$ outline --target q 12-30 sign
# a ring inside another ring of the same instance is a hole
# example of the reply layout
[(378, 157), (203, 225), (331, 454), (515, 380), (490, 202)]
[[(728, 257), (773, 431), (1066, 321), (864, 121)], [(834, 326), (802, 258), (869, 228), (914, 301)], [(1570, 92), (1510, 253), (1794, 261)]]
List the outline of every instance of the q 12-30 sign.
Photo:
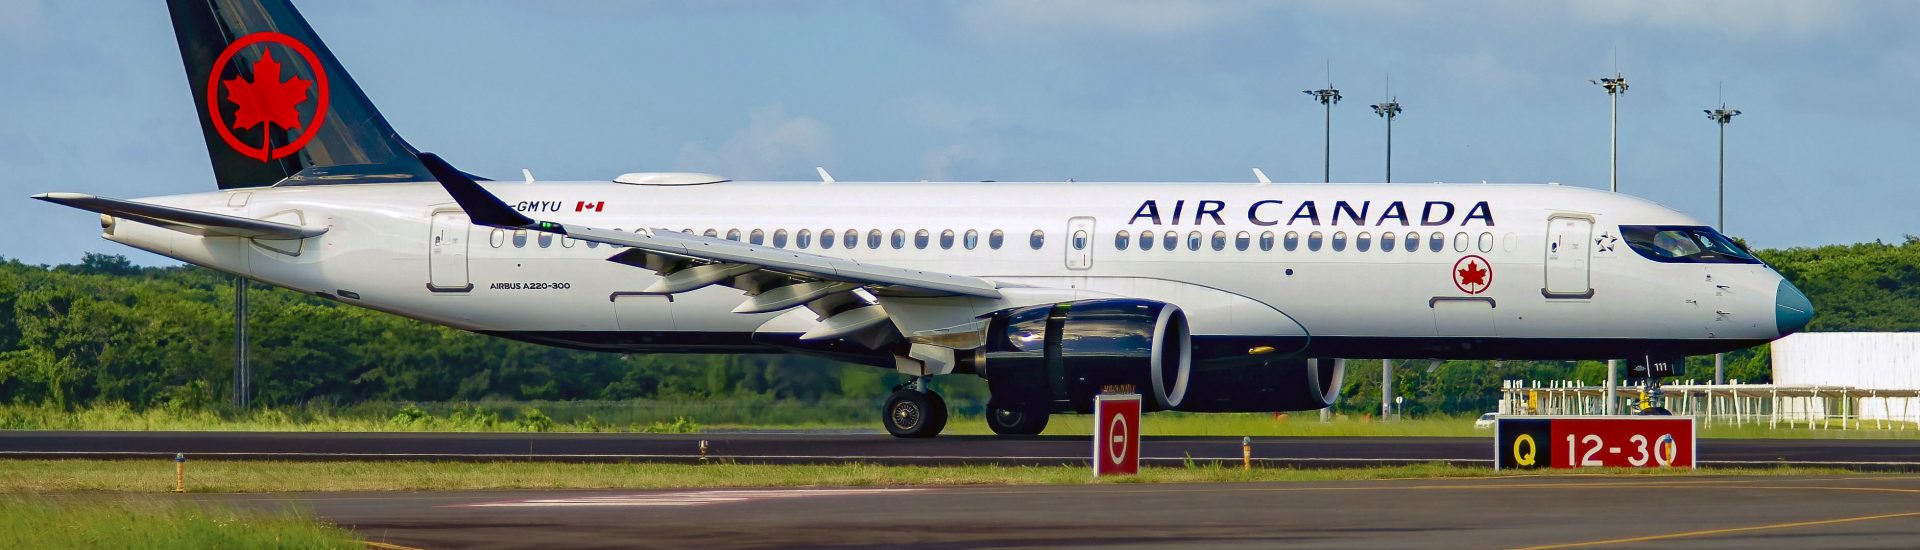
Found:
[(1652, 416), (1589, 416), (1579, 417), (1501, 416), (1496, 423), (1495, 452), (1496, 469), (1576, 468), (1595, 467), (1643, 468), (1694, 468), (1696, 456), (1694, 421), (1693, 417)]

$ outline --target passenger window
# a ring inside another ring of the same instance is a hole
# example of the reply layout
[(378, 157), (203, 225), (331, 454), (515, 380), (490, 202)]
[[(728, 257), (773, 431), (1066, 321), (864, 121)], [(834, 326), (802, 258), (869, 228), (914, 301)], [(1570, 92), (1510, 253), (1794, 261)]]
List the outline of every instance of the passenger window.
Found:
[(765, 244), (765, 234), (763, 230), (759, 229), (753, 229), (749, 234), (749, 244), (760, 245)]
[(1440, 232), (1434, 232), (1429, 238), (1429, 249), (1434, 252), (1443, 252), (1445, 249), (1445, 234)]
[[(624, 246), (615, 244), (609, 244), (610, 248), (618, 249), (625, 248)], [(614, 231), (618, 232), (622, 232), (625, 230), (620, 228), (615, 228)]]
[[(868, 231), (867, 245), (869, 249), (877, 249), (881, 248), (884, 237), (882, 231), (877, 229), (873, 229)], [(901, 245), (904, 246), (904, 232), (902, 235)]]
[(1284, 236), (1283, 246), (1286, 251), (1294, 251), (1298, 248), (1300, 237), (1297, 232), (1290, 231)]
[(1072, 236), (1071, 245), (1074, 250), (1085, 250), (1090, 238), (1086, 230), (1076, 230)]
[(1469, 245), (1469, 236), (1466, 232), (1461, 232), (1456, 234), (1454, 241), (1454, 247), (1456, 252), (1467, 252)]
[(848, 229), (842, 233), (842, 242), (845, 248), (850, 250), (858, 247), (860, 239), (858, 230), (852, 229)]
[(977, 230), (970, 229), (965, 232), (963, 242), (965, 249), (972, 250), (976, 248), (978, 244), (978, 234)]
[(1384, 252), (1391, 252), (1395, 249), (1396, 243), (1396, 237), (1394, 233), (1390, 232), (1384, 232), (1380, 238), (1380, 250)]
[(523, 248), (526, 246), (528, 237), (527, 230), (521, 229), (514, 231), (512, 239), (513, 245), (516, 248)]
[(989, 234), (989, 248), (996, 251), (1002, 247), (1004, 240), (1004, 231), (996, 229)]
[(1410, 232), (1405, 235), (1404, 245), (1403, 248), (1408, 252), (1418, 252), (1420, 248), (1420, 234), (1417, 232)]
[(1227, 244), (1227, 236), (1225, 232), (1221, 231), (1217, 231), (1213, 233), (1211, 241), (1212, 249), (1216, 251), (1224, 251)]
[(906, 245), (906, 234), (904, 230), (896, 229), (891, 233), (891, 246), (895, 249), (903, 249)]
[(1494, 237), (1492, 233), (1488, 232), (1483, 232), (1479, 238), (1478, 248), (1483, 253), (1490, 253), (1493, 247), (1494, 242)]
[(1270, 251), (1274, 248), (1275, 240), (1275, 234), (1269, 230), (1261, 234), (1260, 239), (1260, 251)]
[(772, 246), (779, 248), (785, 248), (788, 241), (789, 235), (788, 231), (784, 229), (777, 229), (773, 235)]
[(1190, 251), (1196, 251), (1200, 249), (1203, 237), (1201, 233), (1197, 231), (1190, 231), (1187, 237), (1187, 246)]
[(711, 238), (717, 238), (719, 234), (716, 229), (709, 228), (705, 230), (702, 234), (703, 236)]
[(930, 242), (930, 234), (927, 230), (923, 229), (917, 231), (914, 238), (914, 245), (916, 249), (924, 249), (928, 247)]
[(1332, 245), (1332, 250), (1337, 252), (1346, 250), (1347, 240), (1347, 233), (1343, 232), (1336, 232), (1333, 236)]
[(544, 232), (541, 232), (537, 238), (537, 243), (540, 248), (550, 248), (553, 242), (553, 234)]
[(1316, 231), (1309, 234), (1307, 242), (1307, 247), (1309, 251), (1319, 251), (1321, 248), (1324, 241), (1323, 233)]
[(1127, 250), (1129, 246), (1131, 238), (1131, 234), (1125, 230), (1120, 230), (1115, 235), (1115, 246), (1116, 250)]
[[(832, 229), (824, 229), (820, 234), (820, 245), (822, 249), (829, 249), (833, 248), (837, 240), (835, 231)], [(802, 238), (805, 238), (803, 234)]]
[(1034, 230), (1030, 236), (1030, 247), (1035, 250), (1039, 250), (1043, 247), (1045, 235), (1043, 230)]
[(496, 228), (491, 231), (489, 238), (490, 245), (494, 248), (501, 248), (505, 243), (506, 237), (506, 233), (504, 229)]
[(1367, 232), (1361, 232), (1356, 236), (1355, 247), (1356, 251), (1361, 252), (1366, 252), (1370, 250), (1372, 241), (1372, 236)]
[(943, 250), (952, 248), (954, 244), (954, 231), (950, 230), (943, 230), (940, 239), (940, 246)]
[[(798, 248), (805, 249), (811, 247), (812, 235), (810, 229), (803, 229), (798, 231), (796, 238), (796, 244)], [(831, 239), (830, 235), (823, 235), (827, 241)]]
[(1163, 234), (1162, 241), (1162, 248), (1168, 251), (1176, 251), (1178, 248), (1178, 243), (1179, 237), (1177, 233), (1173, 231), (1168, 231)]
[(568, 236), (562, 236), (561, 243), (563, 248), (572, 248), (574, 245), (576, 240)]
[(741, 232), (737, 229), (729, 229), (726, 234), (726, 239), (733, 241), (740, 241), (741, 236)]
[(1145, 251), (1153, 249), (1154, 240), (1153, 231), (1141, 231), (1139, 238), (1139, 249)]
[(1243, 231), (1238, 233), (1235, 238), (1235, 248), (1239, 251), (1247, 251), (1251, 245), (1251, 234)]

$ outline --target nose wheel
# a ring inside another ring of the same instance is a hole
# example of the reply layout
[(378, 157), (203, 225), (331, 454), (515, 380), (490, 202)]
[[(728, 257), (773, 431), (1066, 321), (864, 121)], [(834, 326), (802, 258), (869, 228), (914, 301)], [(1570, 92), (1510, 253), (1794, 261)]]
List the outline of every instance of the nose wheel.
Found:
[(931, 390), (916, 390), (909, 386), (894, 390), (887, 400), (883, 410), (883, 423), (890, 434), (905, 438), (924, 438), (937, 436), (943, 429), (948, 419), (947, 407), (940, 395)]

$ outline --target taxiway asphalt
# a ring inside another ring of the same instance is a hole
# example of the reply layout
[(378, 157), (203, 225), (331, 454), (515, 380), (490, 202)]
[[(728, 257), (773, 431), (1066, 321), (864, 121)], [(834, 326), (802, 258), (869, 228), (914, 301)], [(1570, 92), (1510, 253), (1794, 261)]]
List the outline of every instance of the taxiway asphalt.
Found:
[(1740, 548), (1912, 548), (1920, 536), (1920, 475), (1856, 475), (1835, 477), (1740, 476), (1637, 477), (1535, 476), (1471, 479), (1212, 484), (1098, 484), (1094, 485), (740, 490), (534, 491), (171, 496), (267, 508), (297, 506), (390, 548), (635, 548), (855, 548), (860, 547), (995, 548), (1189, 546), (1213, 548), (1555, 548), (1578, 547)]

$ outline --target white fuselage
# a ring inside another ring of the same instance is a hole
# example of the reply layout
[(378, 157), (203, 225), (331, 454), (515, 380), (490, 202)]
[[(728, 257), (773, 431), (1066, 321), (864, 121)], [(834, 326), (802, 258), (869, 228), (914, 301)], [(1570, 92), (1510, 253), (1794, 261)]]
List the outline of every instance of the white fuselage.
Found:
[[(1622, 225), (1703, 225), (1684, 215), (1635, 197), (1557, 185), (1412, 184), (801, 183), (795, 182), (647, 186), (607, 183), (492, 183), (485, 188), (536, 219), (603, 228), (661, 228), (751, 239), (757, 231), (768, 244), (891, 266), (974, 276), (1010, 285), (1071, 289), (1172, 302), (1187, 312), (1195, 338), (1246, 337), (1325, 357), (1602, 358), (1657, 351), (1709, 354), (1778, 338), (1774, 308), (1781, 277), (1762, 264), (1659, 263), (1642, 257), (1617, 238)], [(299, 291), (459, 328), (600, 349), (750, 350), (754, 333), (798, 333), (815, 317), (803, 309), (763, 314), (733, 314), (741, 291), (715, 286), (667, 298), (634, 294), (659, 278), (650, 271), (605, 261), (618, 250), (554, 235), (471, 226), (440, 185), (428, 183), (279, 187), (141, 199), (154, 203), (330, 229), (304, 242), (194, 236), (123, 220), (108, 231), (107, 239)], [(647, 334), (598, 346), (594, 334)], [(1152, 232), (1151, 249), (1141, 250), (1141, 232)]]

